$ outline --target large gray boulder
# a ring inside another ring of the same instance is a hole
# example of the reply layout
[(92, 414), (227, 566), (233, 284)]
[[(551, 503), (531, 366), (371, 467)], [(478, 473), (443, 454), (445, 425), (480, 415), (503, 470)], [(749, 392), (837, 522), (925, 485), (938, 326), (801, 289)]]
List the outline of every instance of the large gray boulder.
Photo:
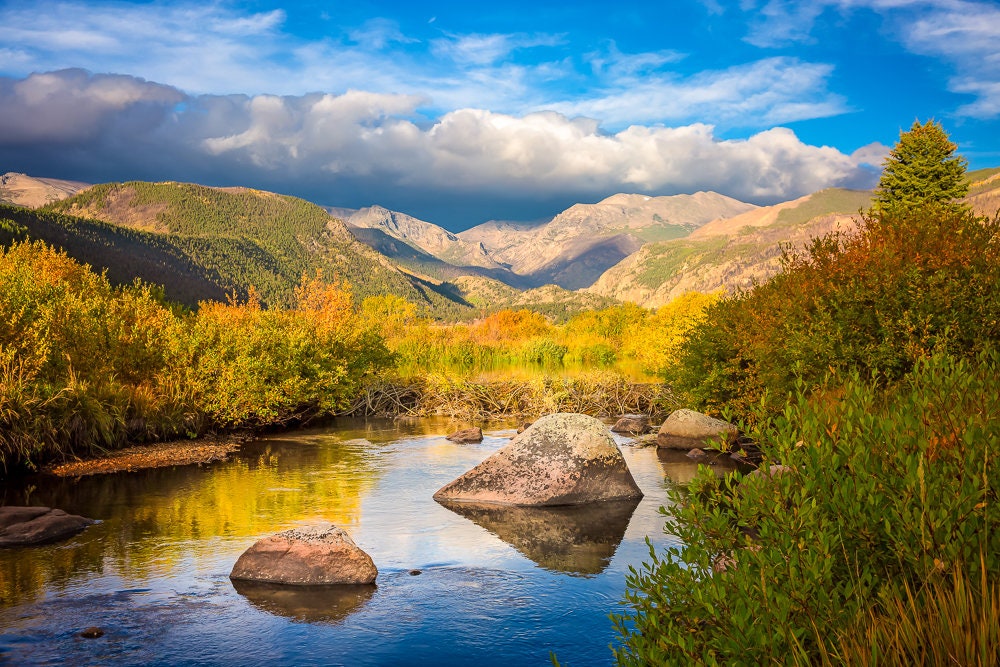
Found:
[(0, 547), (11, 547), (44, 544), (68, 538), (80, 532), (97, 521), (82, 516), (69, 514), (62, 510), (45, 507), (21, 506), (0, 506)]
[(531, 506), (573, 505), (597, 501), (635, 499), (642, 495), (606, 425), (592, 417), (580, 414), (557, 413), (541, 418), (476, 467), (440, 489), (434, 496), (435, 500)]
[(686, 450), (708, 447), (720, 447), (727, 451), (738, 438), (738, 429), (728, 422), (688, 409), (680, 409), (671, 413), (658, 432), (657, 443), (660, 448)]
[(288, 530), (260, 540), (243, 553), (235, 564), (230, 575), (230, 579), (298, 585), (372, 584), (377, 576), (377, 569), (369, 555), (359, 548), (342, 528), (331, 525), (327, 527), (311, 527)]

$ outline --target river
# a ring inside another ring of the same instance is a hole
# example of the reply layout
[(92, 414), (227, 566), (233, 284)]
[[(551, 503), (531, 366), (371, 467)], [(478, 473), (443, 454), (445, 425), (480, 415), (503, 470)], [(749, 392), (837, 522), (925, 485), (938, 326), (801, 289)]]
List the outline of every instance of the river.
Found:
[[(444, 420), (400, 421), (341, 422), (328, 428), (270, 436), (248, 444), (229, 461), (212, 465), (176, 467), (71, 479), (44, 478), (4, 489), (4, 504), (47, 505), (102, 520), (69, 541), (40, 547), (0, 550), (0, 664), (247, 665), (548, 665), (551, 650), (565, 666), (612, 664), (611, 645), (618, 639), (608, 615), (620, 611), (626, 573), (648, 556), (647, 535), (659, 551), (671, 543), (657, 509), (665, 503), (668, 483), (689, 479), (696, 466), (679, 457), (617, 439), (644, 497), (640, 503), (614, 503), (587, 509), (520, 510), (456, 513), (431, 500), (432, 493), (506, 443), (513, 429), (488, 430), (481, 445), (457, 445), (443, 438), (451, 426)], [(376, 587), (304, 590), (232, 585), (227, 575), (238, 556), (257, 539), (291, 527), (330, 523), (344, 527), (380, 569)], [(101, 627), (105, 636), (87, 640), (78, 633), (89, 626)]]

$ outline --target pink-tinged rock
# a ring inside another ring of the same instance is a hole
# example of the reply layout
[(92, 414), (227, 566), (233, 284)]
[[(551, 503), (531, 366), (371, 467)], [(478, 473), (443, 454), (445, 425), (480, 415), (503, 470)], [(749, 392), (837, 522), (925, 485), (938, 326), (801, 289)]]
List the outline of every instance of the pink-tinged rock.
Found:
[(600, 501), (642, 498), (642, 495), (606, 425), (588, 415), (560, 413), (542, 417), (479, 465), (440, 489), (434, 496), (435, 500), (533, 506), (572, 505)]
[(311, 527), (288, 530), (258, 541), (240, 556), (229, 575), (231, 579), (298, 585), (372, 584), (377, 576), (377, 570), (370, 556), (357, 546), (346, 532), (340, 528), (332, 525), (327, 527)]
[(738, 431), (735, 426), (725, 421), (688, 409), (681, 409), (673, 412), (661, 426), (657, 438), (658, 446), (662, 448), (688, 450), (705, 447), (714, 447), (728, 450), (738, 437)]
[(97, 521), (82, 516), (69, 514), (62, 510), (43, 507), (25, 507), (5, 506), (0, 508), (0, 547), (12, 547), (44, 544), (68, 538), (80, 532)]
[(483, 441), (483, 433), (481, 428), (477, 427), (463, 429), (446, 436), (446, 439), (450, 441), (462, 444), (473, 443), (479, 443)]

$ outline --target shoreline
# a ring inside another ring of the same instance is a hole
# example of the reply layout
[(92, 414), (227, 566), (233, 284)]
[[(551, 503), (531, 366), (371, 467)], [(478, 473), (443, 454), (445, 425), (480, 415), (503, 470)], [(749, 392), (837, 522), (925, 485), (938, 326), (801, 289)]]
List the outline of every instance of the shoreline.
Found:
[(131, 472), (146, 469), (183, 465), (207, 464), (226, 460), (246, 443), (257, 438), (253, 432), (203, 436), (198, 438), (137, 445), (74, 461), (48, 464), (40, 468), (40, 473), (57, 477), (75, 477), (122, 472)]

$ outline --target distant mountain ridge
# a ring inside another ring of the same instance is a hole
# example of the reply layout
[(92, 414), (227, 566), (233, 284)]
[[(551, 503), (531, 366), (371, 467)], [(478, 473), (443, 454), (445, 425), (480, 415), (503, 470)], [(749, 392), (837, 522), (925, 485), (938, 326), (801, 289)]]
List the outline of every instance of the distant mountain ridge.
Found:
[(484, 246), (494, 258), (509, 266), (515, 273), (532, 278), (538, 284), (553, 283), (569, 289), (589, 287), (603, 272), (640, 248), (645, 242), (683, 237), (707, 222), (752, 210), (756, 206), (713, 192), (699, 192), (694, 194), (656, 197), (632, 194), (616, 194), (594, 204), (576, 204), (542, 225), (532, 227), (504, 222), (489, 222), (459, 233), (458, 238)]

